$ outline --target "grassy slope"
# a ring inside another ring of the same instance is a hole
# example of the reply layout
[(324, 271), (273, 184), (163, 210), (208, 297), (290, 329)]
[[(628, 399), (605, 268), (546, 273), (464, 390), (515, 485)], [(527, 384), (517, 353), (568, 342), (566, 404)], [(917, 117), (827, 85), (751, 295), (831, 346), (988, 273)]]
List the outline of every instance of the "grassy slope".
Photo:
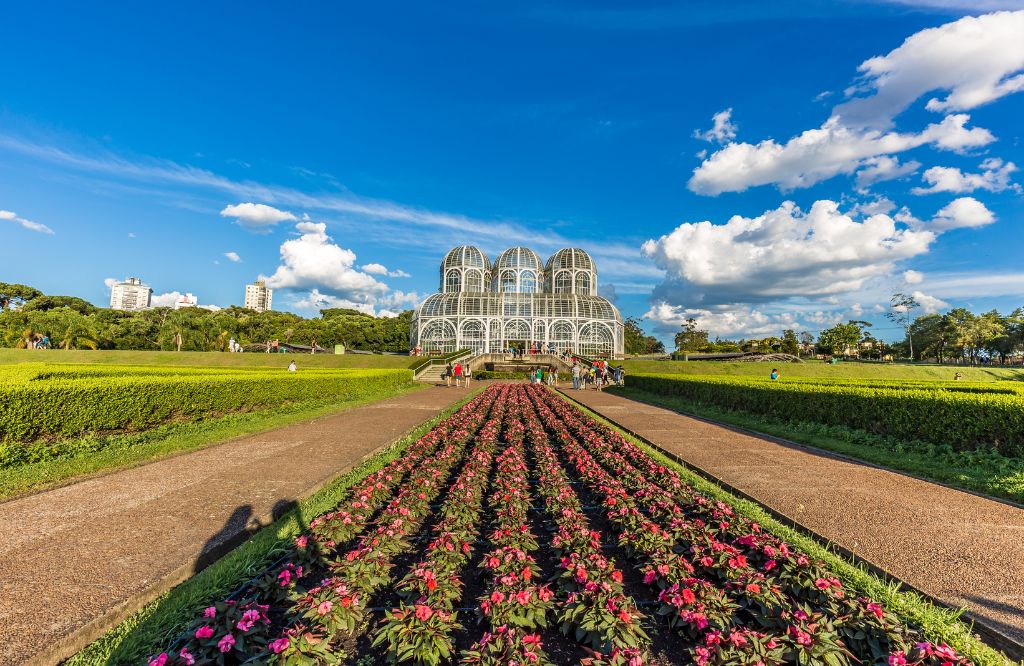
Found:
[(244, 353), (236, 354), (221, 352), (179, 352), (112, 350), (95, 351), (91, 350), (29, 350), (0, 348), (0, 365), (43, 362), (56, 364), (73, 363), (176, 366), (241, 367), (285, 367), (294, 359), (300, 367), (347, 368), (410, 368), (424, 359), (398, 355), (360, 354), (334, 355)]
[(628, 360), (622, 363), (627, 372), (672, 373), (711, 375), (757, 376), (767, 376), (773, 367), (778, 367), (783, 376), (807, 377), (923, 380), (952, 380), (955, 373), (960, 371), (964, 380), (970, 382), (1009, 380), (1024, 381), (1024, 368), (976, 367), (965, 367), (843, 362), (833, 365), (814, 361), (776, 365), (750, 362), (685, 361)]
[(226, 596), (242, 584), (256, 576), (267, 566), (286, 552), (295, 537), (306, 527), (311, 519), (337, 506), (345, 496), (348, 488), (399, 456), (404, 449), (483, 390), (481, 386), (383, 451), (349, 472), (343, 474), (233, 551), (207, 568), (133, 614), (97, 641), (66, 662), (70, 666), (145, 663), (145, 658), (152, 655), (179, 635), (195, 617), (196, 611)]
[(959, 620), (962, 612), (948, 610), (937, 606), (914, 592), (906, 591), (897, 584), (890, 583), (834, 551), (827, 542), (823, 544), (816, 539), (777, 520), (759, 504), (739, 498), (672, 459), (653, 447), (621, 430), (598, 414), (576, 403), (578, 408), (592, 418), (613, 427), (660, 462), (678, 471), (688, 483), (701, 492), (730, 504), (739, 513), (757, 522), (768, 531), (792, 544), (810, 556), (823, 561), (843, 582), (845, 587), (881, 602), (905, 621), (922, 628), (927, 636), (934, 641), (945, 642), (967, 656), (978, 666), (1009, 666), (1012, 662), (1001, 653), (987, 645), (972, 634), (970, 625)]
[[(0, 469), (0, 502), (18, 495), (64, 484), (80, 477), (136, 466), (180, 453), (213, 445), (238, 437), (256, 433), (360, 406), (389, 396), (381, 395), (364, 399), (341, 402), (331, 401), (318, 401), (294, 404), (251, 412), (160, 426), (144, 432), (83, 441), (82, 454)], [(393, 396), (425, 387), (424, 385), (413, 384)], [(102, 449), (89, 452), (88, 447), (91, 443)], [(68, 449), (76, 449), (72, 440)]]

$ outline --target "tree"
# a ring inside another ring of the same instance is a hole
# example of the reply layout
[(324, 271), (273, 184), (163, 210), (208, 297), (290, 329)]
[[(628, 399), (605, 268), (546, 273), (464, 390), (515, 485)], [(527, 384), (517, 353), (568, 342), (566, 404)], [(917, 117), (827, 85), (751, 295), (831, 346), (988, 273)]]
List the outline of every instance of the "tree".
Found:
[(852, 320), (846, 324), (839, 324), (829, 329), (823, 330), (819, 336), (819, 343), (828, 353), (846, 355), (849, 348), (856, 346), (861, 339), (863, 322), (856, 320)]
[(625, 351), (627, 354), (640, 355), (664, 353), (664, 344), (653, 336), (647, 335), (640, 326), (640, 321), (635, 318), (631, 317), (626, 319), (624, 323), (625, 343)]
[(43, 295), (42, 292), (32, 287), (22, 284), (0, 282), (0, 310), (5, 311), (16, 309), (25, 303), (33, 299)]
[(53, 296), (41, 295), (26, 302), (20, 309), (25, 312), (34, 311), (46, 311), (66, 307), (85, 315), (91, 314), (97, 310), (95, 306), (81, 298), (70, 296), (63, 296), (57, 295)]
[(791, 329), (786, 329), (783, 334), (782, 343), (779, 349), (784, 353), (799, 356), (800, 350), (800, 345), (795, 331)]
[(703, 347), (709, 344), (707, 331), (698, 329), (696, 320), (691, 317), (682, 325), (682, 330), (674, 336), (674, 340), (677, 351), (698, 351)]
[(914, 357), (912, 334), (911, 331), (911, 324), (913, 320), (912, 313), (914, 309), (920, 307), (920, 304), (913, 295), (909, 295), (901, 292), (897, 292), (892, 295), (890, 303), (890, 311), (886, 313), (886, 317), (904, 329), (907, 336), (910, 357), (912, 361)]

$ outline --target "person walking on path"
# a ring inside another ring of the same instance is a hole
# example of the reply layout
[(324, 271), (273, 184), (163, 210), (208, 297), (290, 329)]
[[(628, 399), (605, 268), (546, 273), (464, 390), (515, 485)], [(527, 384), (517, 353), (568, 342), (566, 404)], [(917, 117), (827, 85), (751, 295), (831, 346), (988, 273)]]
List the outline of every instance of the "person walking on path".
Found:
[(470, 383), (472, 375), (472, 371), (468, 364), (467, 365), (464, 371), (464, 375), (467, 389), (470, 387)]
[(538, 366), (536, 372), (536, 384), (543, 384), (543, 368), (540, 366)]
[(457, 387), (461, 387), (461, 383), (463, 370), (460, 362), (457, 361), (454, 366), (453, 369), (456, 385)]
[(571, 372), (572, 384), (574, 390), (580, 390), (580, 380), (581, 374), (579, 365), (574, 363), (571, 368)]
[(451, 383), (453, 374), (453, 365), (449, 362), (443, 372), (442, 377), (445, 379), (447, 387), (451, 387)]
[(624, 386), (626, 372), (623, 366), (619, 365), (617, 369), (617, 382), (619, 386)]

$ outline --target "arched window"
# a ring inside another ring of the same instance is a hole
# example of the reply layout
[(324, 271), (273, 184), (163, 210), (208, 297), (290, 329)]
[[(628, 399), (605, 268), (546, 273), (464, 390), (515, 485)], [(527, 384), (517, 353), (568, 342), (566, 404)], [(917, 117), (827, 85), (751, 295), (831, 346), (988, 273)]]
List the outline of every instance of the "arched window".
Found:
[(514, 342), (519, 343), (524, 342), (529, 343), (531, 336), (531, 331), (530, 327), (525, 321), (519, 320), (514, 320), (506, 323), (504, 329), (504, 337), (506, 342)]
[(576, 275), (576, 286), (575, 293), (583, 295), (589, 295), (591, 292), (591, 283), (589, 273), (581, 272)]
[(603, 325), (595, 322), (591, 322), (583, 325), (580, 331), (579, 346), (579, 354), (592, 357), (610, 357), (613, 352), (613, 336), (611, 330)]
[(558, 271), (555, 276), (553, 289), (554, 293), (572, 293), (573, 282), (571, 273), (568, 271)]
[(453, 270), (455, 269), (447, 271), (445, 282), (445, 291), (449, 293), (456, 293), (462, 290), (462, 278), (459, 270)]
[(512, 270), (502, 270), (500, 274), (499, 283), (499, 291), (509, 293), (515, 292), (517, 286), (516, 273)]
[(481, 271), (472, 269), (465, 272), (465, 291), (470, 292), (480, 292), (484, 291), (483, 284), (483, 276)]
[(426, 324), (422, 330), (420, 337), (420, 345), (426, 354), (445, 353), (454, 352), (456, 347), (456, 333), (453, 324), (444, 320), (435, 320)]
[(537, 290), (537, 272), (530, 270), (525, 270), (520, 273), (519, 287), (518, 291), (525, 293), (535, 293)]
[(470, 349), (475, 353), (483, 353), (486, 343), (486, 337), (484, 324), (480, 321), (476, 320), (469, 320), (462, 323), (460, 335), (460, 347)]
[(567, 349), (574, 352), (574, 339), (575, 331), (572, 323), (565, 321), (557, 321), (550, 327), (549, 338), (555, 345), (557, 351), (561, 352)]

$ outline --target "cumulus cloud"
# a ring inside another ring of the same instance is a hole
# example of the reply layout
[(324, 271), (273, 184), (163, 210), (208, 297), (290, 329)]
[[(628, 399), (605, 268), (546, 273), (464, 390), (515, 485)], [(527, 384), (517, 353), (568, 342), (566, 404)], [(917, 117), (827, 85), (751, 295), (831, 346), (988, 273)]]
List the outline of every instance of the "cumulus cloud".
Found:
[(643, 252), (668, 275), (654, 290), (654, 300), (693, 307), (737, 303), (754, 303), (794, 297), (826, 297), (858, 290), (871, 278), (892, 273), (897, 262), (925, 253), (936, 237), (933, 231), (926, 229), (897, 228), (896, 220), (885, 214), (876, 214), (859, 221), (840, 211), (837, 202), (819, 199), (806, 214), (790, 201), (753, 219), (735, 215), (725, 224), (714, 225), (709, 221), (682, 224), (669, 234), (643, 244)]
[(294, 221), (298, 219), (294, 214), (264, 204), (252, 203), (248, 202), (227, 206), (219, 212), (222, 217), (234, 218), (239, 225), (252, 230), (263, 230), (282, 221)]
[(911, 190), (912, 194), (922, 195), (942, 192), (965, 193), (980, 189), (998, 193), (1007, 189), (1020, 190), (1020, 185), (1010, 183), (1010, 175), (1018, 169), (1013, 162), (1004, 162), (997, 158), (990, 158), (981, 163), (982, 173), (964, 173), (959, 168), (938, 166), (927, 169), (921, 177), (930, 187), (916, 187)]
[(373, 298), (368, 301), (358, 301), (322, 292), (318, 288), (314, 288), (307, 293), (302, 294), (291, 303), (297, 307), (308, 309), (342, 308), (353, 309), (372, 316), (385, 317), (389, 318), (398, 316), (399, 311), (391, 308), (410, 309), (422, 299), (418, 293), (396, 291), (379, 298)]
[(173, 291), (160, 294), (153, 294), (151, 300), (151, 305), (154, 307), (173, 307), (175, 303), (179, 301), (185, 295), (178, 291)]
[(880, 214), (887, 214), (895, 210), (896, 204), (891, 200), (883, 196), (878, 196), (871, 200), (857, 203), (850, 210), (850, 214), (855, 215), (868, 216)]
[(281, 263), (273, 274), (267, 278), (267, 287), (296, 290), (316, 290), (329, 295), (354, 302), (372, 304), (376, 298), (384, 295), (389, 289), (370, 275), (355, 268), (356, 253), (335, 244), (327, 234), (326, 224), (307, 221), (301, 221), (296, 226), (299, 236), (284, 242), (280, 248)]
[(847, 92), (852, 95), (867, 93), (837, 106), (833, 112), (846, 126), (887, 128), (893, 119), (922, 96), (937, 91), (946, 94), (930, 98), (925, 107), (934, 112), (945, 112), (969, 110), (1024, 89), (1024, 11), (993, 13), (976, 17), (969, 16), (935, 28), (923, 30), (907, 38), (902, 45), (885, 55), (868, 59), (858, 68), (862, 78)]
[(224, 252), (224, 256), (231, 261), (237, 263), (242, 261), (242, 260), (239, 254), (233, 251)]
[(911, 160), (901, 165), (898, 158), (890, 156), (880, 156), (864, 160), (863, 165), (856, 173), (856, 187), (862, 190), (875, 183), (884, 181), (893, 180), (916, 172), (921, 166), (920, 162)]
[(10, 221), (28, 230), (49, 235), (54, 235), (55, 233), (52, 229), (44, 224), (38, 223), (19, 216), (14, 212), (6, 210), (0, 210), (0, 220)]
[(361, 266), (361, 268), (364, 272), (375, 275), (379, 275), (391, 277), (397, 277), (402, 278), (411, 277), (411, 275), (402, 269), (390, 270), (385, 266), (379, 263), (369, 263)]
[(667, 333), (677, 332), (687, 319), (692, 318), (696, 320), (698, 328), (709, 331), (711, 335), (722, 337), (754, 337), (777, 336), (785, 329), (798, 330), (805, 327), (792, 312), (770, 313), (754, 308), (726, 308), (712, 309), (686, 308), (658, 301), (642, 316), (646, 320), (651, 321), (658, 332)]
[(942, 299), (928, 295), (920, 291), (914, 291), (912, 294), (913, 298), (918, 302), (922, 310), (926, 314), (933, 314), (949, 308), (950, 304)]
[(959, 228), (974, 228), (988, 225), (995, 221), (995, 216), (983, 203), (972, 197), (962, 197), (952, 201), (937, 212), (929, 225), (933, 230), (942, 231)]
[(807, 187), (840, 174), (849, 174), (861, 168), (878, 168), (877, 158), (927, 145), (939, 149), (960, 152), (991, 143), (995, 138), (986, 128), (966, 127), (969, 117), (966, 113), (946, 116), (941, 122), (929, 125), (919, 133), (884, 132), (870, 129), (852, 129), (842, 124), (833, 116), (819, 128), (808, 130), (782, 144), (769, 138), (756, 144), (732, 143), (713, 153), (696, 168), (688, 183), (689, 189), (699, 194), (716, 195), (725, 192), (739, 192), (758, 185), (773, 184), (785, 190)]
[(908, 284), (918, 284), (922, 282), (924, 278), (923, 273), (915, 270), (906, 270), (903, 274), (904, 281)]
[(715, 143), (725, 143), (732, 140), (736, 135), (737, 127), (731, 120), (732, 109), (728, 108), (713, 115), (712, 120), (713, 124), (711, 128), (705, 131), (695, 130), (693, 136), (702, 140)]

